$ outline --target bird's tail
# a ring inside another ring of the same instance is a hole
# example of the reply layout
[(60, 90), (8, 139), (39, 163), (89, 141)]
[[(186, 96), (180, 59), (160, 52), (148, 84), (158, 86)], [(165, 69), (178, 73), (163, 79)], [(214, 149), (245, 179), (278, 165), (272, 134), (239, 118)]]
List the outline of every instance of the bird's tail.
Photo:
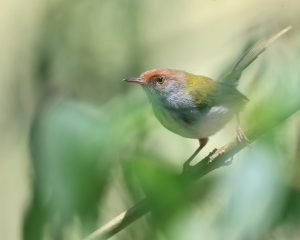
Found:
[(248, 67), (268, 46), (276, 40), (287, 32), (293, 27), (289, 26), (288, 26), (283, 29), (274, 35), (267, 39), (262, 41), (260, 41), (255, 44), (247, 51), (243, 54), (234, 66), (230, 73), (226, 75), (222, 78), (221, 79), (220, 81), (230, 85), (237, 85), (239, 79), (244, 69)]

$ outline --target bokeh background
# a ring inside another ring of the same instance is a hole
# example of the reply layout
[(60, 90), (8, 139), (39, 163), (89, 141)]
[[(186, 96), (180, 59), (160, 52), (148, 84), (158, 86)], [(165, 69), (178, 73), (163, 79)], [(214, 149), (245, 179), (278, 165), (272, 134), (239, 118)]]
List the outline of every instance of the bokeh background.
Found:
[[(245, 128), (266, 119), (272, 123), (281, 115), (300, 104), (299, 90), (300, 86), (300, 3), (296, 0), (224, 0), (187, 1), (181, 0), (152, 1), (140, 0), (93, 0), (79, 1), (73, 0), (37, 1), (1, 0), (0, 5), (0, 234), (0, 239), (80, 239), (147, 195), (153, 204), (153, 214), (142, 218), (117, 235), (112, 239), (192, 239), (300, 239), (300, 115), (296, 114), (271, 132), (236, 156), (231, 166), (218, 170), (190, 186), (186, 186), (175, 177), (181, 170), (182, 164), (197, 146), (197, 141), (182, 138), (164, 129), (155, 118), (145, 95), (139, 87), (123, 83), (121, 79), (127, 76), (135, 76), (148, 69), (156, 67), (174, 68), (209, 76), (216, 79), (230, 68), (241, 53), (251, 42), (269, 35), (288, 25), (292, 25), (293, 29), (275, 43), (243, 73), (239, 88), (251, 100), (242, 116), (242, 124)], [(197, 157), (197, 161), (215, 147), (221, 146), (234, 137), (234, 123), (230, 123), (224, 130), (212, 137), (205, 150)]]

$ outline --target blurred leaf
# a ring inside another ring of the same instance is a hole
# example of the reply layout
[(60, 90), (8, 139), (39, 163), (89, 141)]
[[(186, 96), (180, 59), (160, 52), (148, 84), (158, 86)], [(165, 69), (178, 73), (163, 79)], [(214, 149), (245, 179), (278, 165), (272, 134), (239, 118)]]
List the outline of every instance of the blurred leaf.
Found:
[[(51, 226), (57, 232), (61, 232), (65, 226), (69, 224), (76, 215), (82, 221), (83, 231), (90, 231), (95, 228), (98, 212), (98, 205), (104, 192), (112, 162), (112, 149), (108, 148), (112, 140), (109, 129), (103, 120), (99, 119), (84, 107), (75, 104), (62, 102), (63, 103), (51, 103), (46, 106), (40, 114), (33, 128), (32, 135), (32, 144), (34, 180), (34, 196), (27, 220), (29, 222), (34, 220), (30, 218), (30, 210), (33, 216), (35, 211), (45, 211), (44, 217), (47, 219), (40, 219)], [(35, 208), (39, 206), (44, 206), (41, 210)], [(63, 233), (56, 233), (59, 235)]]
[(189, 204), (189, 197), (187, 183), (183, 181), (179, 178), (177, 173), (169, 166), (165, 165), (159, 157), (152, 154), (141, 154), (136, 155), (131, 164), (132, 172), (137, 178), (150, 203), (154, 221), (161, 227), (165, 225), (181, 211), (183, 211)]
[(231, 181), (233, 188), (232, 195), (222, 217), (219, 219), (220, 235), (227, 239), (261, 239), (269, 230), (274, 222), (278, 217), (283, 206), (283, 202), (286, 193), (281, 178), (280, 162), (279, 155), (275, 155), (272, 148), (275, 146), (267, 143), (260, 142), (260, 145), (256, 144), (254, 149), (248, 151), (242, 162), (240, 167), (236, 172)]

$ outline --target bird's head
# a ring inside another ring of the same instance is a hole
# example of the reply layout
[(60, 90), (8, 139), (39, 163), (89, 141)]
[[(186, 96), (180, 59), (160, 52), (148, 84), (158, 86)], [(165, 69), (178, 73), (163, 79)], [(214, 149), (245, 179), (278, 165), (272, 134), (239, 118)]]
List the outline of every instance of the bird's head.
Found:
[(167, 69), (153, 69), (143, 73), (138, 77), (132, 77), (124, 79), (124, 81), (141, 85), (144, 89), (152, 102), (158, 101), (164, 103), (170, 103), (177, 104), (185, 99), (190, 98), (189, 94), (187, 90), (187, 82), (186, 84), (187, 73), (183, 71)]

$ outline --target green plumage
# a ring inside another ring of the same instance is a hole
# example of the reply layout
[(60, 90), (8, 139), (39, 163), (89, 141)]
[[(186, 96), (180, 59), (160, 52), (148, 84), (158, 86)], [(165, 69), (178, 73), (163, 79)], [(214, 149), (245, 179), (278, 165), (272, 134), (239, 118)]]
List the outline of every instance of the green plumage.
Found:
[(190, 92), (197, 107), (202, 108), (210, 107), (220, 105), (226, 105), (230, 107), (236, 108), (238, 110), (248, 101), (247, 97), (241, 93), (234, 87), (230, 85), (226, 85), (225, 83), (215, 81), (207, 77), (191, 74), (189, 73), (186, 78), (187, 82), (187, 90)]

